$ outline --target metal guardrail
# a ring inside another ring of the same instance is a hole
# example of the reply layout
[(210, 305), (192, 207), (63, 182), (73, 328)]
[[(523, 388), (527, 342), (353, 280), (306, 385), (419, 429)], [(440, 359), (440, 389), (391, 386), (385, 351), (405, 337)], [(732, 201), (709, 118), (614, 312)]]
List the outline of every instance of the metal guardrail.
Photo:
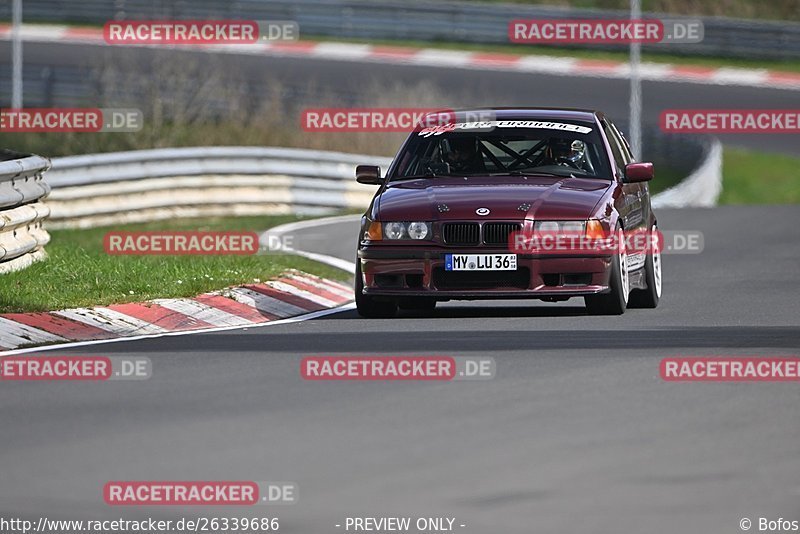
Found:
[[(236, 0), (175, 1), (162, 0), (25, 0), (25, 19), (30, 22), (71, 22), (101, 24), (109, 20), (168, 18), (198, 19), (207, 18), (273, 20), (293, 20), (299, 23), (301, 34), (345, 38), (396, 39), (422, 41), (448, 41), (496, 44), (508, 42), (508, 23), (515, 19), (558, 18), (628, 18), (628, 12), (611, 10), (564, 9), (559, 7), (518, 4), (406, 0)], [(681, 54), (762, 59), (800, 59), (800, 24), (776, 21), (760, 21), (715, 17), (704, 17), (705, 37), (702, 43), (643, 45), (644, 50)], [(0, 20), (10, 20), (10, 2), (0, 4)], [(678, 20), (689, 18), (649, 12), (646, 16)]]
[(50, 213), (50, 208), (41, 201), (50, 193), (50, 187), (41, 175), (50, 167), (50, 161), (39, 156), (0, 151), (0, 274), (22, 269), (36, 261), (46, 258), (44, 247), (51, 238), (42, 226), (42, 222)]
[[(200, 147), (150, 150), (55, 158), (47, 179), (54, 189), (48, 200), (52, 213), (48, 225), (56, 227), (88, 227), (169, 219), (179, 217), (282, 214), (292, 213), (322, 215), (344, 210), (365, 209), (376, 188), (355, 183), (354, 168), (359, 164), (376, 164), (387, 170), (392, 159), (332, 152), (301, 149), (246, 147)], [(721, 164), (719, 158), (709, 161), (719, 144), (706, 141), (698, 144), (696, 140), (691, 160), (684, 159), (687, 174), (695, 177), (693, 185), (670, 193), (667, 197), (657, 194), (653, 201), (658, 205), (672, 207), (714, 205), (720, 188), (706, 190), (714, 184), (706, 176)]]
[(238, 216), (297, 213), (314, 215), (365, 207), (374, 193), (374, 188), (355, 183), (354, 171), (357, 164), (372, 163), (387, 167), (391, 160), (386, 158), (301, 149), (246, 147), (201, 147), (148, 150), (56, 158), (47, 179), (54, 189), (48, 201), (52, 211), (49, 225), (55, 227), (88, 227), (186, 217), (234, 215)]

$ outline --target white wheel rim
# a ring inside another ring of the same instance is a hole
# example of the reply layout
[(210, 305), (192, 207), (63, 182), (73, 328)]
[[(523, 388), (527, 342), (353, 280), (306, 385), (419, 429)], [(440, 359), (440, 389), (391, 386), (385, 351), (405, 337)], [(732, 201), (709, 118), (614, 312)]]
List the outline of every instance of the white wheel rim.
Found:
[(627, 303), (629, 296), (629, 277), (627, 261), (627, 255), (623, 230), (620, 228), (619, 233), (620, 245), (619, 264), (624, 303)]
[[(652, 252), (653, 273), (654, 277), (655, 289), (656, 295), (660, 298), (662, 290), (662, 275), (661, 258), (660, 251), (657, 246)], [(653, 233), (657, 232), (657, 227), (653, 225)]]

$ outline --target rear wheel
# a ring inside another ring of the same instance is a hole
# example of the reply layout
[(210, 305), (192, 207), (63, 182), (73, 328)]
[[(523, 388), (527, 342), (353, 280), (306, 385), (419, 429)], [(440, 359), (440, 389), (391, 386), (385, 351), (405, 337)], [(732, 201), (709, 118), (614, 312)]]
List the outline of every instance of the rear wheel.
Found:
[(604, 294), (585, 296), (584, 300), (588, 313), (592, 315), (619, 315), (624, 313), (627, 306), (629, 291), (629, 284), (628, 261), (623, 230), (619, 227), (617, 234), (619, 248), (618, 253), (612, 256), (612, 260), (609, 284), (610, 291)]
[(355, 285), (355, 300), (358, 314), (365, 318), (391, 318), (396, 315), (398, 306), (396, 302), (375, 300), (374, 297), (363, 295), (363, 280), (360, 263), (360, 261), (357, 257), (356, 262)]
[[(645, 269), (645, 280), (647, 287), (646, 289), (636, 289), (631, 291), (628, 307), (633, 308), (656, 308), (659, 302), (662, 290), (662, 267), (660, 251), (657, 244), (652, 244), (647, 252), (644, 269)], [(651, 236), (655, 236), (658, 229), (654, 224), (651, 230)], [(652, 237), (649, 242), (653, 243)]]

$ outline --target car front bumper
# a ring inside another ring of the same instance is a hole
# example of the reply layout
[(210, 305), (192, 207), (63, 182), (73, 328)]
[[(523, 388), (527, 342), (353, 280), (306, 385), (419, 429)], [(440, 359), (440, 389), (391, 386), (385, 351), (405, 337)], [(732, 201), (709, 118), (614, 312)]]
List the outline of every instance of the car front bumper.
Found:
[(378, 297), (431, 297), (439, 300), (458, 299), (470, 300), (477, 299), (537, 298), (547, 300), (560, 300), (575, 296), (591, 295), (608, 292), (611, 261), (610, 256), (542, 255), (517, 254), (517, 271), (445, 271), (445, 254), (507, 254), (509, 250), (484, 248), (461, 249), (390, 247), (386, 246), (362, 246), (358, 253), (364, 284), (363, 294)]

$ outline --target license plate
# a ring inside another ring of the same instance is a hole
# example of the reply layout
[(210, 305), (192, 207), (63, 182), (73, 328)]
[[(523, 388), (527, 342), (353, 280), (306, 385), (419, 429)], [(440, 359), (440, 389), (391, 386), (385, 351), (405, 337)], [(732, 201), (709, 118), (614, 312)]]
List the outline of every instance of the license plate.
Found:
[(445, 269), (448, 271), (512, 271), (517, 269), (517, 254), (445, 254)]

